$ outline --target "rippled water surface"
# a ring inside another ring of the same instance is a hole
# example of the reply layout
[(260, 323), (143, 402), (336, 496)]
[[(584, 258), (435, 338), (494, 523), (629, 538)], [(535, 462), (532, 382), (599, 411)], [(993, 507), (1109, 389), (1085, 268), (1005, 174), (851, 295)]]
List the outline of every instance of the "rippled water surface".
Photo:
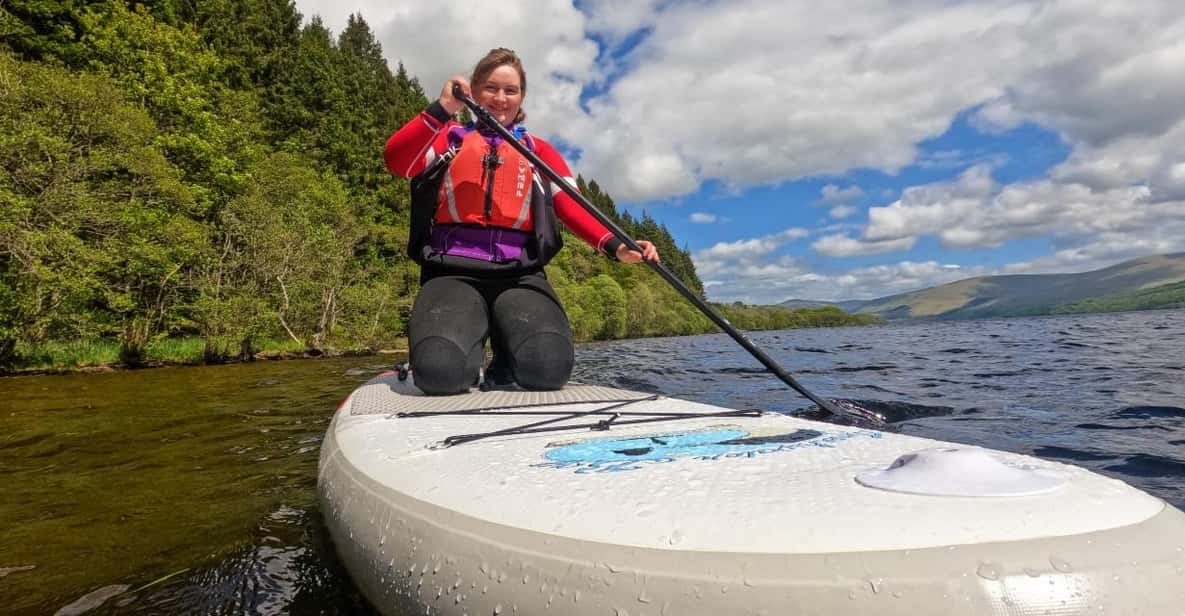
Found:
[[(37, 614), (280, 613), (305, 614), (364, 614), (367, 609), (334, 557), (314, 499), (318, 446), (335, 407), (353, 388), (392, 364), (396, 358), (370, 357), (80, 375), (0, 378), (0, 612)], [(824, 397), (858, 401), (887, 415), (904, 433), (1031, 454), (1080, 465), (1133, 484), (1184, 508), (1185, 500), (1185, 310), (1103, 315), (936, 323), (754, 333), (751, 339), (813, 391)], [(725, 335), (588, 344), (579, 348), (576, 380), (663, 393), (729, 407), (810, 412), (809, 404), (764, 369)]]

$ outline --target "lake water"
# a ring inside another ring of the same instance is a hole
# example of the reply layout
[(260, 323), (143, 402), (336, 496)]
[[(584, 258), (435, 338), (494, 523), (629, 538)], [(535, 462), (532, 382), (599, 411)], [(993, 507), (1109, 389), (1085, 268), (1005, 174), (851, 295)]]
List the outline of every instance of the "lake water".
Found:
[[(335, 407), (353, 388), (391, 365), (397, 358), (364, 357), (78, 375), (0, 378), (0, 610), (18, 614), (207, 614), (357, 614), (368, 610), (335, 558), (315, 502), (317, 450)], [(1138, 313), (932, 323), (754, 333), (750, 338), (811, 390), (824, 397), (858, 401), (889, 416), (903, 433), (1030, 454), (1079, 465), (1126, 481), (1183, 508), (1185, 500), (1185, 310)], [(592, 343), (579, 347), (576, 380), (656, 392), (724, 406), (792, 412), (809, 410), (810, 404), (771, 375), (726, 335)]]

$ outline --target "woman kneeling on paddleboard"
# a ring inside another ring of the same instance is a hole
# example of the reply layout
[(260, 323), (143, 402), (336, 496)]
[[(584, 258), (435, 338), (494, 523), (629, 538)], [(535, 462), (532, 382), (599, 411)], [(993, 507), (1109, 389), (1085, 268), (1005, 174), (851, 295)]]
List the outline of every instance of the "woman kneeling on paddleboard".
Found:
[(575, 364), (569, 321), (542, 268), (562, 246), (557, 218), (572, 232), (610, 258), (631, 264), (660, 258), (654, 245), (647, 241), (638, 241), (641, 252), (632, 250), (533, 167), (530, 161), (496, 131), (481, 124), (462, 125), (451, 118), (465, 106), (453, 88), (474, 99), (546, 165), (574, 185), (568, 166), (553, 146), (524, 130), (521, 105), (526, 91), (526, 74), (515, 52), (500, 48), (492, 50), (476, 64), (470, 82), (459, 76), (447, 80), (437, 100), (390, 137), (385, 148), (385, 164), (393, 174), (413, 179), (409, 255), (421, 265), (421, 291), (416, 297), (409, 326), (410, 363), (418, 388), (430, 395), (460, 394), (476, 383), (485, 355), (485, 341), (489, 337), (495, 355), (485, 378), (499, 385), (514, 381), (527, 389), (552, 390), (562, 388)]

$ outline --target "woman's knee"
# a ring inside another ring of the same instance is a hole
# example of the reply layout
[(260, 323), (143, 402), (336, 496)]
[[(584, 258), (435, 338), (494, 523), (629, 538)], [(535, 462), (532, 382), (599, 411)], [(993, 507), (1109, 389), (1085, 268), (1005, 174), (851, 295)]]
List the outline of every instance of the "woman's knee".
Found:
[(464, 392), (475, 383), (484, 357), (484, 343), (488, 330), (488, 318), (486, 305), (480, 294), (474, 288), (462, 281), (446, 278), (429, 280), (421, 290), (415, 301), (409, 326), (410, 363), (418, 387), (429, 395), (446, 395)]
[(562, 388), (569, 378), (574, 368), (574, 349), (570, 337), (556, 332), (539, 332), (524, 338), (511, 353), (515, 380), (521, 386), (528, 389), (553, 390)]
[(446, 395), (463, 393), (477, 381), (481, 363), (484, 358), (484, 349), (482, 345), (466, 350), (452, 340), (439, 336), (428, 336), (418, 341), (410, 351), (410, 364), (417, 387), (428, 395)]
[(547, 294), (537, 289), (519, 288), (503, 292), (494, 303), (494, 312), (503, 347), (510, 355), (515, 382), (527, 389), (553, 390), (561, 388), (570, 376), (574, 366), (574, 351), (568, 320), (559, 304)]
[(409, 335), (413, 343), (421, 337), (429, 337), (435, 335), (447, 335), (453, 338), (464, 338), (485, 337), (488, 325), (488, 309), (484, 300), (478, 291), (463, 281), (445, 277), (433, 279), (427, 282), (417, 295), (414, 303), (409, 325)]

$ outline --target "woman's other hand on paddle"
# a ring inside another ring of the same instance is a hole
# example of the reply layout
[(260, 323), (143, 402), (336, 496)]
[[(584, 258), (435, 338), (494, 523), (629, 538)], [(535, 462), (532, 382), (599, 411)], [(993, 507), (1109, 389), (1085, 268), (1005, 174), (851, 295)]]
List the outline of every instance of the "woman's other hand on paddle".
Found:
[(642, 252), (632, 250), (624, 243), (618, 246), (616, 252), (616, 256), (619, 261), (624, 263), (635, 264), (644, 260), (658, 262), (660, 259), (657, 249), (651, 242), (644, 240), (638, 240), (637, 243), (643, 250)]
[(453, 95), (453, 89), (454, 85), (460, 86), (463, 94), (467, 97), (472, 97), (471, 88), (467, 79), (461, 76), (455, 76), (446, 81), (443, 87), (439, 98), (439, 102), (446, 112), (453, 116), (464, 108), (464, 103)]

